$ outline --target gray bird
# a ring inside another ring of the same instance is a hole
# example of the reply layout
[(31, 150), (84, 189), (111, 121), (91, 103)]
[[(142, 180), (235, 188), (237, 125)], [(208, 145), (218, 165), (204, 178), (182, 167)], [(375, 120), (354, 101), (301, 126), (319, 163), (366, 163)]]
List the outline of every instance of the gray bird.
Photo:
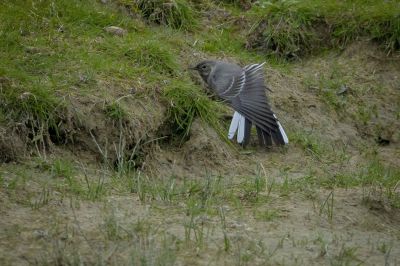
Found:
[(268, 103), (265, 91), (268, 88), (265, 86), (262, 68), (265, 63), (248, 65), (243, 68), (237, 65), (221, 61), (207, 60), (199, 63), (190, 69), (197, 70), (204, 81), (215, 94), (235, 110), (228, 133), (228, 138), (232, 140), (237, 131), (237, 141), (245, 146), (249, 143), (252, 124), (255, 125), (260, 144), (264, 146), (271, 146), (273, 142), (278, 145), (283, 145), (288, 144), (288, 138), (283, 128)]

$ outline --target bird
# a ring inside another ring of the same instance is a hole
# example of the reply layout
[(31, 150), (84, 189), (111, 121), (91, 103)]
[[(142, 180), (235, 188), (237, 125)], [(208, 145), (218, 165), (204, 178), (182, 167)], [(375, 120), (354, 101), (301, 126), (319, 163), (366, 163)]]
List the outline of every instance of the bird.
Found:
[(266, 94), (266, 87), (263, 74), (263, 67), (265, 63), (248, 65), (243, 68), (236, 64), (217, 60), (205, 60), (198, 63), (189, 69), (195, 70), (199, 73), (202, 79), (216, 96), (234, 109), (234, 113), (231, 122), (228, 133), (228, 137), (231, 141), (237, 134), (237, 142), (245, 147), (249, 143), (252, 125), (255, 124), (260, 146), (269, 147), (273, 145), (287, 145), (289, 141), (286, 133), (277, 117), (271, 109)]

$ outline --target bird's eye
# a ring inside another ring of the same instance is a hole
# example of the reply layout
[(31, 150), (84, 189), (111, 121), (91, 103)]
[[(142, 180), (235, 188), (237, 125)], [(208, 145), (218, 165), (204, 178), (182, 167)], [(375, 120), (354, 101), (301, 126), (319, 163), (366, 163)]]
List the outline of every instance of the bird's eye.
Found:
[(204, 70), (207, 68), (206, 65), (203, 65), (201, 68)]

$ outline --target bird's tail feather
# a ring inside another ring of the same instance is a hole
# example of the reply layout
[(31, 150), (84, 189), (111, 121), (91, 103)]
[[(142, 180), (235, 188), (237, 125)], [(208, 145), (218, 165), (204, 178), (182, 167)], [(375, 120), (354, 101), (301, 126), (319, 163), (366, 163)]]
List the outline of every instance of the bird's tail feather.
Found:
[[(251, 129), (252, 125), (251, 121), (249, 120), (239, 113), (235, 111), (229, 129), (228, 138), (233, 139), (237, 134), (237, 142), (245, 146), (249, 143), (251, 133)], [(271, 130), (267, 131), (257, 126), (256, 127), (258, 137), (260, 145), (265, 146), (271, 146), (273, 142), (277, 144), (284, 145), (289, 143), (288, 137), (281, 124), (278, 120), (275, 114), (274, 114), (279, 130), (275, 132)]]
[(283, 128), (280, 122), (277, 118), (275, 114), (272, 116), (274, 116), (278, 125), (281, 137), (283, 141), (282, 145), (283, 144), (285, 144), (285, 145), (289, 143), (289, 140), (286, 133)]
[(243, 146), (247, 145), (250, 139), (250, 136), (252, 123), (238, 112), (235, 112), (232, 119), (229, 129), (228, 138), (232, 140), (237, 133), (237, 142), (243, 145)]
[(264, 147), (271, 146), (272, 144), (272, 138), (271, 133), (264, 130), (259, 127), (256, 126), (257, 133), (259, 141), (260, 146), (266, 146)]
[(244, 119), (244, 117), (237, 112), (235, 112), (232, 119), (229, 129), (228, 136), (229, 139), (233, 139), (236, 134), (236, 130), (237, 131), (239, 126), (240, 120)]
[(271, 130), (266, 131), (266, 130), (256, 126), (259, 141), (260, 145), (265, 146), (267, 147), (272, 145), (272, 141), (273, 142), (279, 145), (285, 145), (289, 143), (288, 137), (281, 124), (278, 120), (275, 114), (274, 113), (274, 117), (276, 120), (279, 129), (280, 130), (275, 132)]

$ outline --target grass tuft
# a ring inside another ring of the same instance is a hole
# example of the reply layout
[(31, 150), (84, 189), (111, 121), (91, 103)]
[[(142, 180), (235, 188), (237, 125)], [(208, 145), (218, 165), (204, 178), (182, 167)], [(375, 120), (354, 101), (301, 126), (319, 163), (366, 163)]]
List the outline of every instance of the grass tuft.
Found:
[(164, 90), (164, 96), (169, 104), (168, 115), (169, 119), (166, 121), (173, 121), (174, 126), (170, 127), (174, 129), (173, 135), (177, 135), (183, 138), (187, 137), (189, 135), (191, 126), (195, 118), (199, 117), (214, 128), (222, 136), (223, 131), (217, 116), (218, 112), (218, 105), (214, 102), (210, 100), (192, 84), (193, 83), (175, 80)]
[(112, 119), (117, 120), (117, 121), (126, 117), (127, 115), (125, 111), (122, 107), (118, 102), (114, 102), (106, 105), (104, 110), (106, 115), (107, 116)]
[(120, 0), (118, 1), (131, 11), (136, 13), (139, 12), (143, 18), (150, 22), (171, 27), (177, 29), (181, 29), (186, 30), (191, 29), (197, 24), (196, 21), (194, 12), (191, 7), (189, 1), (177, 0)]
[(31, 87), (27, 90), (22, 84), (11, 79), (3, 78), (3, 82), (0, 80), (0, 111), (3, 115), (3, 120), (14, 123), (16, 120), (30, 130), (29, 137), (32, 142), (35, 142), (39, 139), (43, 140), (43, 135), (48, 134), (50, 128), (54, 129), (57, 134), (57, 122), (59, 118), (58, 112), (62, 109), (63, 106), (61, 101), (48, 92), (45, 88), (40, 87), (39, 84), (33, 83)]
[(364, 169), (360, 173), (358, 177), (362, 186), (364, 191), (364, 201), (367, 202), (372, 199), (384, 202), (387, 199), (390, 205), (395, 208), (400, 208), (400, 193), (399, 189), (400, 185), (400, 169), (385, 166), (379, 161), (375, 159)]
[(314, 156), (318, 159), (322, 155), (323, 155), (326, 148), (324, 144), (320, 138), (311, 132), (302, 131), (299, 131), (295, 132), (290, 135), (290, 140), (291, 138), (292, 142), (297, 144), (302, 148), (309, 154)]
[(365, 37), (378, 43), (389, 53), (400, 49), (400, 28), (399, 3), (395, 1), (349, 1), (332, 1), (308, 0), (306, 1), (262, 1), (252, 9), (251, 15), (260, 17), (260, 21), (255, 26), (249, 36), (248, 47), (261, 50), (270, 55), (291, 59), (314, 53), (325, 48), (342, 48), (355, 39)]

